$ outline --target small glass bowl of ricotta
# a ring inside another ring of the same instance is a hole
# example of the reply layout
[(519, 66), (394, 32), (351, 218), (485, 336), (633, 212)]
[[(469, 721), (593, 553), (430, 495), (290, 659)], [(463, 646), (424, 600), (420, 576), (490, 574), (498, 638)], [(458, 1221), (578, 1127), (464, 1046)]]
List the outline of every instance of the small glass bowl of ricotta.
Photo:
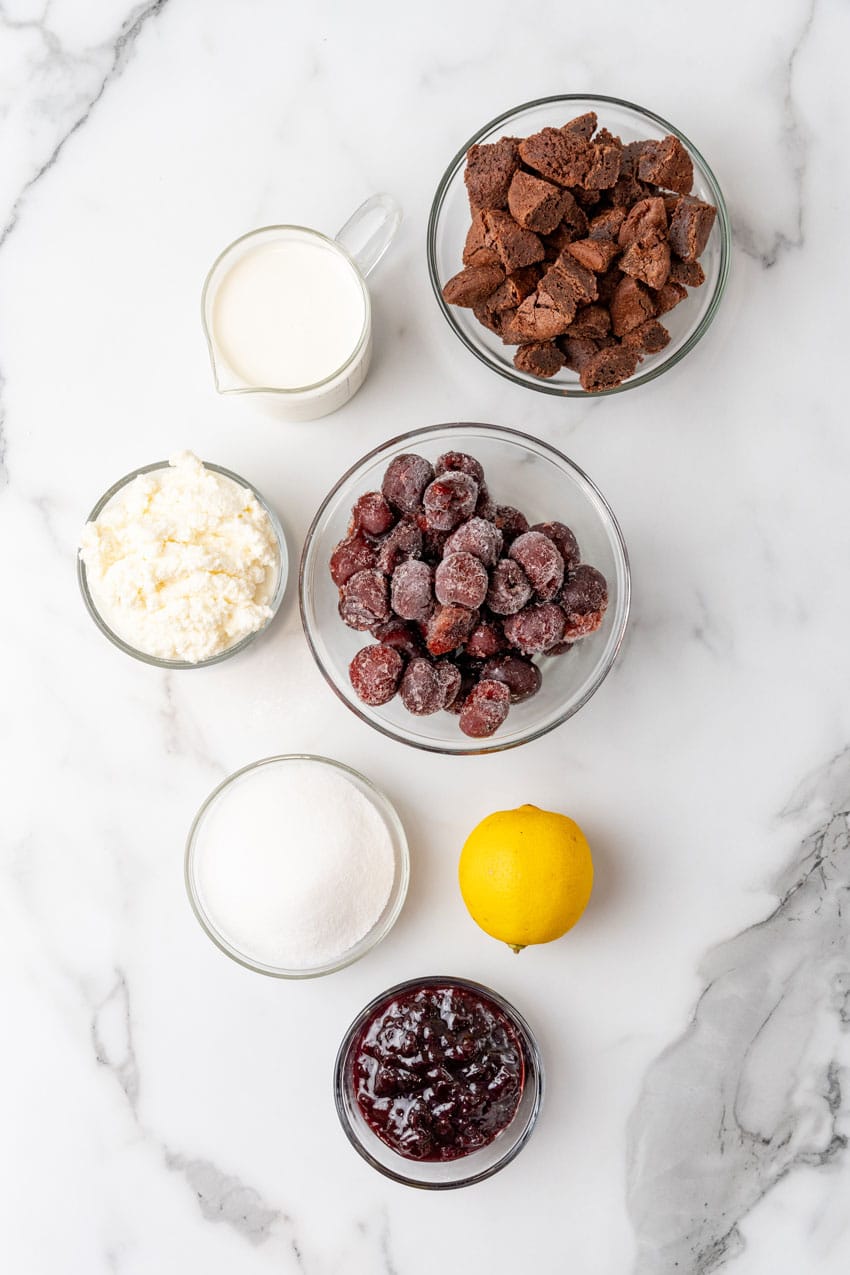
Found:
[(403, 826), (392, 804), (367, 778), (338, 761), (308, 753), (269, 757), (245, 766), (224, 780), (203, 803), (190, 829), (185, 852), (185, 884), (193, 912), (208, 937), (228, 957), (252, 971), (283, 979), (315, 978), (341, 970), (366, 955), (390, 932), (404, 904), (410, 875), (409, 849)]
[(98, 628), (119, 649), (141, 662), (171, 670), (207, 667), (234, 656), (256, 639), (270, 624), (282, 602), (288, 578), (288, 552), (284, 531), (272, 508), (249, 482), (228, 469), (199, 459), (188, 451), (139, 468), (117, 481), (94, 506), (81, 535), (77, 563), (78, 581), (85, 605)]

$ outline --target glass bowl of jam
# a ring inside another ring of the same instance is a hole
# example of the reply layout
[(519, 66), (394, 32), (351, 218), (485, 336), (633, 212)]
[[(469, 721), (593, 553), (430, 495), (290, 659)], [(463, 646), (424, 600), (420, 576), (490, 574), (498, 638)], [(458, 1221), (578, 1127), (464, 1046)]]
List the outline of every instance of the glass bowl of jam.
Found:
[(529, 1026), (515, 1008), (492, 990), (463, 978), (434, 976), (406, 981), (381, 993), (362, 1010), (345, 1034), (335, 1065), (335, 1103), (346, 1136), (362, 1157), (375, 1169), (397, 1182), (431, 1191), (468, 1186), (491, 1176), (513, 1160), (531, 1136), (542, 1102), (543, 1070), (539, 1050)]

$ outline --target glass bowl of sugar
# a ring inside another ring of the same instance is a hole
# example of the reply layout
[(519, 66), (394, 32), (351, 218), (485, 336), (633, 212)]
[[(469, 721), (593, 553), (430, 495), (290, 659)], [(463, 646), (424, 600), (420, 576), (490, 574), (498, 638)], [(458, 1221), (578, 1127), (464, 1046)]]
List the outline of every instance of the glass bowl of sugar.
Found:
[(248, 765), (227, 778), (210, 794), (194, 819), (186, 844), (185, 881), (191, 906), (200, 925), (216, 946), (233, 960), (253, 971), (280, 978), (311, 978), (333, 973), (362, 958), (385, 937), (399, 916), (409, 882), (409, 850), (403, 827), (391, 803), (367, 778), (341, 763), (320, 756), (293, 754), (266, 758)]

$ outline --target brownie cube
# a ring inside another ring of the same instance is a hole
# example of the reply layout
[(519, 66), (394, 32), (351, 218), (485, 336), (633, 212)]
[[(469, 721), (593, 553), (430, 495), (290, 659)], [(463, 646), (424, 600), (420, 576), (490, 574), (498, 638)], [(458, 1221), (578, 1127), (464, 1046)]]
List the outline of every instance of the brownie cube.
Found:
[(714, 223), (717, 211), (715, 207), (694, 197), (686, 196), (679, 200), (671, 219), (668, 235), (670, 245), (673, 251), (685, 262), (693, 262), (700, 256), (706, 245)]
[(515, 313), (515, 309), (495, 310), (492, 306), (492, 297), (480, 304), (472, 307), (473, 313), (478, 321), (485, 327), (503, 339), (505, 327), (509, 325)]
[(575, 313), (575, 304), (567, 311), (543, 286), (545, 276), (537, 290), (527, 298), (517, 309), (510, 323), (505, 325), (503, 332), (503, 340), (509, 344), (524, 344), (534, 342), (546, 341), (566, 331)]
[(650, 192), (650, 188), (631, 174), (623, 175), (621, 170), (621, 175), (609, 192), (609, 196), (612, 206), (628, 210), (634, 204), (647, 196)]
[(487, 241), (487, 231), (483, 211), (474, 213), (473, 219), (466, 237), (462, 258), (463, 265), (499, 265), (499, 259), (497, 252)]
[(629, 276), (625, 276), (618, 285), (611, 299), (610, 306), (613, 334), (621, 337), (647, 320), (654, 317), (656, 312), (655, 304), (651, 295), (643, 284)]
[(505, 271), (499, 266), (485, 265), (487, 266), (468, 266), (450, 279), (443, 287), (442, 294), (447, 303), (458, 306), (471, 308), (482, 302), (494, 292), (505, 280)]
[(487, 244), (495, 250), (506, 273), (512, 273), (518, 269), (543, 259), (544, 249), (542, 242), (536, 234), (519, 226), (508, 213), (496, 210), (488, 210), (483, 214), (487, 237)]
[(649, 145), (649, 141), (634, 141), (624, 144), (621, 160), (621, 176), (636, 176), (639, 160), (645, 148)]
[(564, 337), (583, 337), (599, 340), (608, 335), (611, 327), (611, 321), (609, 312), (604, 306), (597, 304), (589, 304), (578, 310), (574, 319)]
[(536, 288), (541, 274), (540, 267), (535, 265), (522, 268), (507, 276), (504, 281), (487, 300), (487, 305), (491, 310), (498, 311), (514, 309), (524, 301)]
[(599, 273), (605, 272), (619, 252), (618, 244), (610, 240), (585, 238), (568, 244), (566, 250), (583, 266), (587, 269)]
[(672, 260), (669, 278), (673, 282), (682, 284), (691, 288), (702, 286), (705, 281), (705, 273), (698, 261), (686, 262), (674, 256)]
[(556, 374), (564, 364), (564, 356), (552, 340), (529, 343), (520, 346), (514, 357), (514, 365), (519, 369), (541, 378), (548, 378)]
[(622, 347), (634, 350), (641, 354), (648, 354), (657, 353), (664, 349), (671, 339), (669, 331), (656, 319), (651, 319), (633, 329), (622, 338)]
[(475, 144), (468, 149), (464, 178), (472, 210), (504, 208), (507, 202), (509, 186), (514, 173), (519, 166), (518, 139), (503, 137), (494, 144)]
[(645, 237), (631, 241), (620, 259), (619, 265), (624, 274), (630, 275), (651, 287), (656, 289), (662, 287), (669, 277), (671, 260), (669, 243), (657, 230), (652, 230)]
[(616, 387), (635, 372), (639, 361), (638, 353), (622, 346), (612, 346), (599, 350), (586, 361), (580, 372), (580, 384), (587, 392), (595, 392)]
[(597, 126), (597, 112), (589, 111), (571, 120), (563, 126), (561, 131), (575, 134), (589, 141)]
[(632, 242), (642, 238), (654, 230), (666, 235), (668, 223), (667, 214), (663, 199), (659, 197), (648, 197), (640, 200), (629, 209), (618, 233), (618, 241), (621, 247), (625, 247)]
[(594, 142), (589, 143), (590, 153), (589, 165), (583, 183), (584, 187), (589, 190), (594, 189), (600, 191), (614, 186), (620, 175), (622, 151), (622, 146), (619, 140), (607, 135), (611, 140), (603, 140), (601, 132)]
[(687, 297), (687, 289), (677, 282), (669, 281), (653, 294), (657, 316), (668, 312)]
[(597, 280), (598, 298), (599, 302), (605, 306), (609, 306), (615, 291), (624, 276), (620, 270), (618, 265), (615, 261), (604, 274), (598, 276)]
[(594, 216), (590, 222), (588, 230), (588, 237), (595, 240), (607, 240), (616, 241), (621, 227), (627, 214), (627, 210), (623, 207), (614, 207), (603, 211)]
[(543, 234), (552, 233), (560, 223), (564, 212), (566, 191), (562, 188), (535, 176), (520, 169), (513, 176), (508, 194), (508, 208), (517, 223), (529, 230)]
[(551, 128), (545, 128), (520, 142), (519, 151), (522, 161), (537, 173), (560, 185), (572, 187), (582, 185), (589, 165), (589, 145), (585, 139), (577, 133)]
[(584, 337), (576, 337), (566, 334), (557, 340), (564, 357), (564, 364), (567, 368), (580, 373), (590, 358), (597, 353), (599, 346), (595, 340)]
[(685, 195), (689, 194), (693, 183), (693, 164), (687, 151), (676, 136), (667, 135), (660, 141), (651, 141), (645, 144), (638, 158), (636, 174), (640, 180)]
[(556, 297), (555, 287), (559, 292), (565, 287), (574, 298), (576, 305), (581, 305), (597, 300), (598, 296), (597, 280), (593, 272), (582, 265), (566, 250), (556, 260), (543, 277), (542, 284)]

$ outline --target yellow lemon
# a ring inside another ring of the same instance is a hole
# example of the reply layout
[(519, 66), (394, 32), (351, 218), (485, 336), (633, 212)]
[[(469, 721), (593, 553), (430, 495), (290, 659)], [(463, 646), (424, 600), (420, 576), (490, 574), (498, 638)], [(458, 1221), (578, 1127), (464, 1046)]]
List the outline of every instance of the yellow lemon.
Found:
[(514, 810), (496, 812), (483, 819), (471, 832), (462, 849), (459, 865), (460, 892), (472, 917), (483, 930), (518, 951), (527, 945), (545, 943), (560, 937), (578, 921), (587, 906), (593, 883), (593, 866), (589, 845), (579, 826), (569, 817), (525, 804)]

